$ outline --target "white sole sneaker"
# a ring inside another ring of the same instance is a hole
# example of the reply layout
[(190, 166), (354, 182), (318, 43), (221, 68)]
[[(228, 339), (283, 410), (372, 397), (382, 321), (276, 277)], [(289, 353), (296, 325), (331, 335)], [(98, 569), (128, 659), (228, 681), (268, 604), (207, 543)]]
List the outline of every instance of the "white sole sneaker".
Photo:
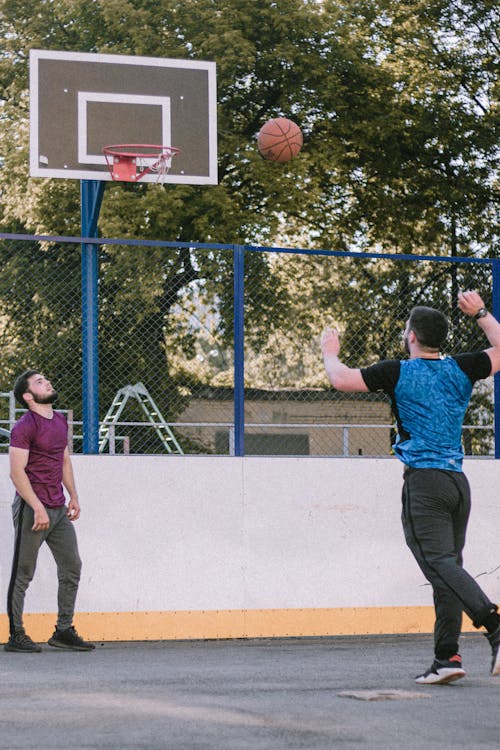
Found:
[(422, 675), (421, 675), (414, 679), (417, 684), (430, 685), (447, 684), (467, 676), (464, 669), (460, 667), (446, 667), (433, 664), (431, 668)]

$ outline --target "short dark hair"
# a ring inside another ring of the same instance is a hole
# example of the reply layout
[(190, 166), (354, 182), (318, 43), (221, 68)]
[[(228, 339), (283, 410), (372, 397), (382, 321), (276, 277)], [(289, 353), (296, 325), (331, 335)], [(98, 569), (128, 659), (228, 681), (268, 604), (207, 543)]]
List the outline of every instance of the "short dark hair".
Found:
[(446, 340), (448, 333), (448, 319), (443, 313), (436, 309), (424, 306), (416, 306), (410, 311), (409, 322), (409, 329), (413, 330), (420, 345), (434, 349), (439, 349)]
[(17, 401), (24, 407), (29, 408), (29, 406), (24, 399), (24, 395), (29, 389), (29, 379), (34, 375), (39, 373), (40, 370), (28, 369), (18, 376), (14, 384), (13, 389), (14, 394)]

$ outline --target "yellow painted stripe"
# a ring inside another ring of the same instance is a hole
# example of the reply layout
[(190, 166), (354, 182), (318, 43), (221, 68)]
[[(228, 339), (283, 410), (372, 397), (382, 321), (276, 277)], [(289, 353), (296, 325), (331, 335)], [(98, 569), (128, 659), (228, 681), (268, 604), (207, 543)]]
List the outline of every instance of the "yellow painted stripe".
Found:
[[(75, 617), (75, 626), (84, 637), (96, 641), (129, 641), (279, 637), (431, 633), (434, 626), (434, 607), (409, 607), (394, 607), (290, 609), (129, 612), (78, 613)], [(35, 641), (46, 641), (52, 633), (56, 619), (56, 614), (25, 614), (25, 629)], [(8, 620), (6, 615), (0, 615), (0, 641), (8, 639)], [(472, 624), (464, 615), (464, 632), (474, 631)]]

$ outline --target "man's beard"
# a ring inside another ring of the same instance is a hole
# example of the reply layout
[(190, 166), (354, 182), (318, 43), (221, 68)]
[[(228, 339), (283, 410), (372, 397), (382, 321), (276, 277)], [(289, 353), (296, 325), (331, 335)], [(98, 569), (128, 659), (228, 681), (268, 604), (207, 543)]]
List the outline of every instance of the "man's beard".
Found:
[(410, 354), (410, 351), (408, 343), (408, 338), (406, 335), (403, 340), (404, 349), (407, 354)]
[(49, 404), (53, 403), (57, 400), (58, 396), (57, 392), (54, 390), (53, 392), (45, 396), (40, 396), (32, 393), (33, 399), (35, 403), (40, 404)]

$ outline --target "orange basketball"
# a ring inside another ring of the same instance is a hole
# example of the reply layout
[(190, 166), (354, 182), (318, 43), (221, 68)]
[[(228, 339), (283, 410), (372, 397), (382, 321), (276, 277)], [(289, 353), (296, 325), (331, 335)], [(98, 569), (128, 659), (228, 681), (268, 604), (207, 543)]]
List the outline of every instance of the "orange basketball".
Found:
[(274, 162), (282, 163), (290, 160), (296, 156), (302, 148), (303, 142), (303, 136), (301, 131), (297, 124), (286, 118), (280, 117), (271, 119), (264, 124), (258, 134), (258, 147), (261, 154), (264, 158)]

